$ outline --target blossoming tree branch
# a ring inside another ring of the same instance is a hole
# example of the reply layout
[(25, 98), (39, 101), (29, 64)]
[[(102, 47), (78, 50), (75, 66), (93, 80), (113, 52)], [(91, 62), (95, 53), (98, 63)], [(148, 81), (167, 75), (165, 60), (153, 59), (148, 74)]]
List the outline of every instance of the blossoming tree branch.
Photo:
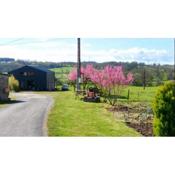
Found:
[[(132, 83), (134, 79), (132, 73), (128, 73), (125, 77), (122, 66), (114, 66), (114, 67), (107, 65), (109, 66), (104, 67), (104, 69), (100, 70), (94, 68), (93, 65), (87, 65), (86, 67), (82, 67), (81, 70), (81, 76), (83, 81), (82, 84), (84, 90), (87, 90), (87, 86), (88, 84), (93, 85), (98, 88), (99, 91), (101, 96), (104, 97), (105, 101), (106, 101), (113, 106), (116, 104), (118, 98), (121, 94), (121, 93), (124, 88)], [(75, 67), (69, 74), (68, 77), (70, 84), (72, 84), (75, 90), (77, 75), (77, 71)]]

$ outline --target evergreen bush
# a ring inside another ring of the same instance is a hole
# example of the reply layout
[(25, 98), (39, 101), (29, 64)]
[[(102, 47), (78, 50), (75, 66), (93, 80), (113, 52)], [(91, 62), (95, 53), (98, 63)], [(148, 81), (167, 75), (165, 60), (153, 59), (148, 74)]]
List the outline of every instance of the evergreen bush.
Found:
[(175, 81), (171, 81), (160, 87), (154, 101), (153, 106), (154, 117), (153, 126), (154, 135), (157, 136), (175, 136)]

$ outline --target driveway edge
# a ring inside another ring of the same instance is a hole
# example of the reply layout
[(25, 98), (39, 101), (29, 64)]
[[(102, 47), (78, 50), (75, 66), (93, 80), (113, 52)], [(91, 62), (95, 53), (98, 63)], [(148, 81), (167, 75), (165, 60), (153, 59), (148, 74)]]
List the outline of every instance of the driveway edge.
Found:
[(45, 95), (50, 99), (50, 103), (47, 107), (46, 113), (44, 117), (43, 128), (42, 127), (43, 131), (43, 136), (47, 137), (48, 135), (48, 130), (47, 123), (50, 111), (53, 107), (54, 103), (54, 100), (52, 96), (48, 95)]

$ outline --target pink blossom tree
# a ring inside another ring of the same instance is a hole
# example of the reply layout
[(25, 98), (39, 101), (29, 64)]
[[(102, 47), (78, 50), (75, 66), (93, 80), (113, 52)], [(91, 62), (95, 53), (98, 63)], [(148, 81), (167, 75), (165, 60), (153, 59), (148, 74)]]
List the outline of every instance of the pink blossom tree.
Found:
[[(119, 96), (124, 88), (125, 87), (133, 82), (133, 77), (132, 73), (128, 73), (125, 77), (122, 66), (114, 66), (114, 67), (107, 65), (104, 69), (100, 70), (95, 69), (92, 65), (87, 65), (87, 66), (82, 68), (81, 71), (81, 73), (83, 81), (83, 88), (86, 89), (87, 84), (91, 82), (96, 85), (99, 90), (100, 90), (101, 94), (110, 104), (114, 106), (116, 103)], [(74, 85), (74, 90), (75, 88), (77, 76), (77, 72), (75, 68), (70, 72), (70, 73), (68, 77), (70, 82)]]
[[(85, 67), (81, 67), (81, 71), (82, 85), (84, 90), (86, 90), (87, 85), (92, 82), (91, 79), (91, 77), (93, 73), (95, 70), (93, 66), (89, 64), (90, 65), (88, 65)], [(75, 91), (77, 76), (77, 69), (76, 67), (72, 69), (72, 70), (68, 75), (68, 79), (70, 84), (73, 85)]]
[(72, 70), (68, 75), (68, 79), (70, 84), (73, 86), (75, 92), (76, 85), (77, 75), (77, 70), (78, 69), (74, 68)]
[(93, 74), (91, 74), (91, 81), (95, 84), (96, 84), (99, 89), (100, 89), (102, 93), (104, 98), (112, 105), (114, 106), (116, 104), (118, 97), (121, 93), (124, 88), (125, 87), (133, 82), (133, 75), (130, 73), (129, 72), (127, 76), (124, 75), (122, 66), (117, 66), (113, 67), (108, 65), (102, 70), (94, 70)]
[(94, 73), (95, 69), (94, 69), (93, 65), (89, 64), (85, 67), (82, 67), (81, 72), (83, 83), (82, 81), (83, 87), (83, 89), (86, 90), (88, 84), (91, 84), (92, 80), (91, 82), (91, 77)]

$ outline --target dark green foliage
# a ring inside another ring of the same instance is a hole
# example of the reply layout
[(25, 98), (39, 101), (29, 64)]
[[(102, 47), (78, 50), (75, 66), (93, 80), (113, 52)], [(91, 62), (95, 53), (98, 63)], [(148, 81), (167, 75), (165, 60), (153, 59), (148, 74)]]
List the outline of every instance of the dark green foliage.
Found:
[(55, 83), (56, 87), (62, 85), (63, 85), (63, 83), (59, 78), (55, 78)]
[(157, 136), (175, 136), (175, 82), (173, 81), (167, 83), (159, 89), (157, 94), (153, 105), (154, 117), (154, 124), (153, 122), (154, 130), (154, 135)]
[[(157, 64), (147, 65), (144, 63), (130, 62), (132, 63), (126, 62), (105, 62), (101, 63), (93, 62), (82, 62), (82, 66), (86, 66), (88, 64), (92, 64), (95, 68), (99, 69), (103, 69), (106, 65), (117, 66), (121, 65), (124, 69), (126, 74), (129, 72), (133, 72), (134, 80), (133, 85), (138, 86), (143, 86), (143, 76), (144, 74), (143, 70), (145, 69), (145, 86), (155, 86), (163, 84), (163, 82), (168, 80), (172, 80), (174, 77), (173, 65), (161, 65)], [(76, 62), (39, 62), (35, 61), (17, 60), (4, 58), (0, 58), (0, 72), (8, 72), (23, 66), (26, 65), (33, 65), (49, 69), (60, 68), (62, 69), (56, 71), (56, 77), (58, 74), (58, 78), (64, 83), (68, 83), (64, 81), (65, 79), (65, 75), (69, 73), (70, 69), (71, 68), (76, 66)], [(64, 70), (63, 71), (63, 72), (60, 71)]]

